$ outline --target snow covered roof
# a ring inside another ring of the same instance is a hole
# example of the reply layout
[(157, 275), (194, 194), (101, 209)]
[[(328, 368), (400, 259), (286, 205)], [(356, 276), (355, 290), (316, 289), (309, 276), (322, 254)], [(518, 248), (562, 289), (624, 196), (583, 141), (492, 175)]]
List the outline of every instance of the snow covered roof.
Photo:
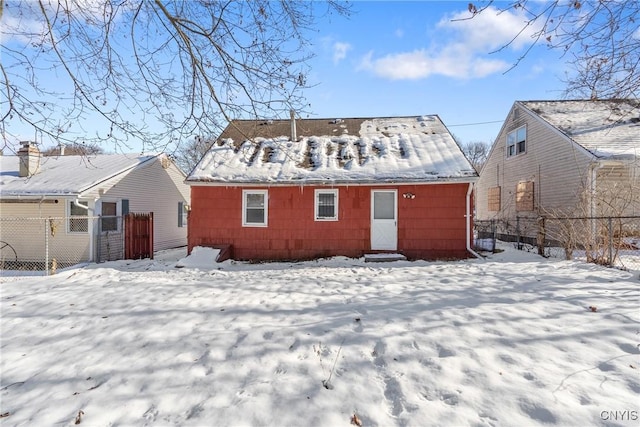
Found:
[(450, 133), (437, 115), (413, 117), (328, 119), (303, 119), (294, 121), (296, 140), (292, 140), (292, 126), (289, 120), (266, 121), (238, 120), (232, 122), (187, 178), (187, 183), (194, 184), (203, 182), (220, 183), (254, 183), (258, 184), (279, 183), (293, 184), (338, 183), (476, 181), (477, 174)]
[(29, 177), (19, 177), (19, 156), (0, 156), (0, 197), (56, 196), (77, 195), (97, 185), (106, 180), (131, 169), (160, 155), (149, 155), (122, 154), (107, 154), (109, 155), (64, 156), (40, 157), (38, 173)]
[(629, 157), (640, 157), (640, 101), (632, 100), (574, 100), (572, 101), (523, 101), (519, 103), (539, 116), (574, 141), (597, 156), (606, 158)]

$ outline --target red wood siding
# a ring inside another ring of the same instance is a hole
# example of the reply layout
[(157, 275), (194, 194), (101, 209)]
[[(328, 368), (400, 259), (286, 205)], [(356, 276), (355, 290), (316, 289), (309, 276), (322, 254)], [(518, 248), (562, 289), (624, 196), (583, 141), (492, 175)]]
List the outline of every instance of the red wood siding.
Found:
[[(440, 184), (442, 185), (376, 186), (333, 187), (339, 189), (339, 221), (314, 221), (314, 190), (321, 187), (268, 187), (268, 227), (242, 227), (242, 190), (259, 188), (241, 187), (191, 186), (191, 208), (188, 227), (189, 232), (188, 245), (189, 252), (196, 246), (207, 246), (227, 244), (233, 245), (233, 257), (240, 260), (263, 260), (308, 259), (340, 255), (350, 257), (360, 257), (370, 252), (371, 189), (389, 189), (398, 191), (398, 251), (411, 259), (465, 258), (469, 255), (466, 250), (466, 194), (469, 184)], [(415, 194), (415, 198), (409, 199), (401, 195), (408, 192)]]

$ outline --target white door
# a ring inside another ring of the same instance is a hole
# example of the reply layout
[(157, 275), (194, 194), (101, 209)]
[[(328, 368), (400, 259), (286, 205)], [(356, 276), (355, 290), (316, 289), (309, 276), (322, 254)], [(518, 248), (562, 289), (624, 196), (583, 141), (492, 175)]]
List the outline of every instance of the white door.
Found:
[(371, 241), (371, 250), (397, 250), (397, 192), (394, 190), (372, 190)]

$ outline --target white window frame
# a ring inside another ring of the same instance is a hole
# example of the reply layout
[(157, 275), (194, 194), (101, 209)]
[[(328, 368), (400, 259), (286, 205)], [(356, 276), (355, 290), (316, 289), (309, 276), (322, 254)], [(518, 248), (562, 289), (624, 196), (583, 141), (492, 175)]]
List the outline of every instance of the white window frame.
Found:
[(178, 202), (178, 228), (186, 228), (188, 225), (188, 221), (189, 207), (186, 203), (181, 201), (182, 202)]
[[(242, 227), (268, 227), (268, 190), (243, 190), (242, 205)], [(264, 215), (263, 222), (258, 223), (256, 222), (247, 222), (247, 199), (249, 195), (257, 195), (255, 194), (263, 195), (264, 211)]]
[[(525, 154), (527, 150), (527, 130), (526, 125), (515, 129), (507, 133), (506, 140), (506, 155), (508, 158), (518, 156), (516, 155)], [(524, 149), (521, 151), (519, 151), (520, 142), (524, 144)], [(519, 139), (519, 136), (522, 131), (524, 134), (524, 139)], [(510, 149), (513, 148), (513, 151)]]
[[(109, 232), (116, 232), (116, 233), (121, 231), (121, 221), (118, 221), (118, 217), (122, 217), (121, 210), (121, 202), (118, 200), (100, 200), (100, 230), (102, 234)], [(115, 216), (108, 215), (109, 219), (110, 218), (114, 217), (116, 224), (116, 230), (104, 230), (103, 227), (103, 222), (102, 224), (104, 214), (102, 209), (104, 203), (115, 203), (116, 207), (116, 211)]]
[[(316, 189), (314, 196), (314, 217), (315, 221), (338, 221), (338, 206), (339, 194), (338, 189)], [(331, 217), (320, 217), (319, 214), (320, 200), (320, 195), (324, 194), (330, 194), (334, 196), (334, 215)]]
[[(66, 214), (67, 218), (66, 223), (66, 232), (70, 234), (87, 234), (89, 230), (89, 207), (88, 209), (89, 202), (85, 200), (67, 200), (66, 207)], [(75, 220), (82, 220), (86, 221), (87, 227), (86, 231), (74, 231), (71, 226), (71, 222), (75, 216), (80, 217)], [(71, 205), (77, 202), (81, 204), (86, 204), (87, 210), (83, 209), (86, 213), (83, 215), (72, 215), (71, 209)]]

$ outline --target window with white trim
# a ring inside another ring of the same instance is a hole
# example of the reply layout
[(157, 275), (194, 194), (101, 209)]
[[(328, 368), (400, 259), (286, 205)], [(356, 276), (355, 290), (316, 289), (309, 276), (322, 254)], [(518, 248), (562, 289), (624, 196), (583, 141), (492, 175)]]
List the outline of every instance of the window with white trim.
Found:
[(73, 200), (68, 202), (68, 232), (73, 233), (84, 233), (88, 232), (88, 202), (84, 201), (75, 201)]
[(267, 227), (268, 209), (268, 190), (243, 190), (243, 202), (242, 225), (248, 227), (254, 226), (255, 227)]
[(525, 153), (526, 151), (526, 128), (527, 127), (523, 126), (507, 134), (507, 157), (510, 157)]
[(315, 189), (315, 204), (314, 213), (316, 221), (338, 221), (338, 189)]

